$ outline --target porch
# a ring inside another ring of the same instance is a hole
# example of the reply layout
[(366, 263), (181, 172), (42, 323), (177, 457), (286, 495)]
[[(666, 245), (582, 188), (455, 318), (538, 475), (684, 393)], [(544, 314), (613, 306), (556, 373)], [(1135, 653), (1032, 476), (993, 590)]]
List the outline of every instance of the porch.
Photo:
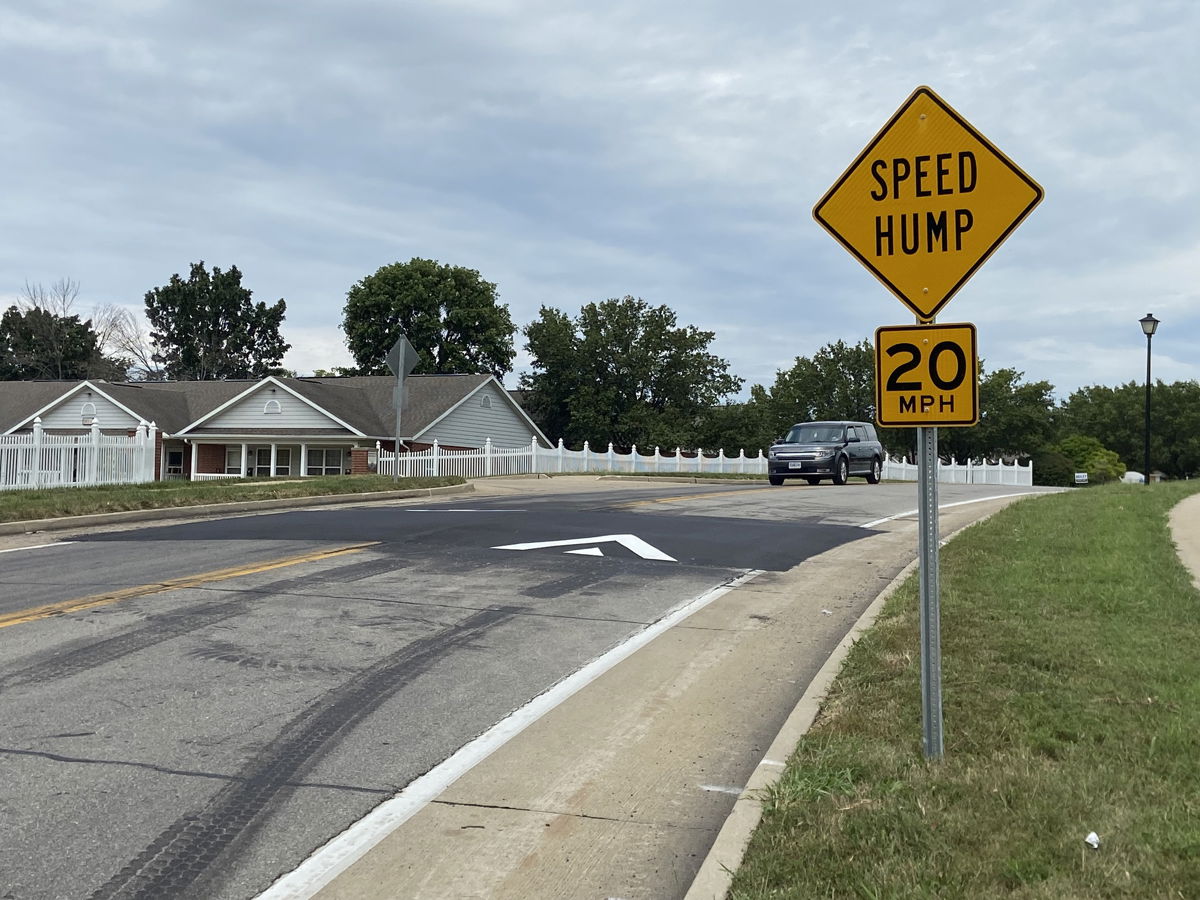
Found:
[(161, 477), (199, 481), (253, 477), (298, 477), (340, 475), (367, 471), (367, 450), (350, 444), (337, 444), (329, 442), (283, 441), (202, 441), (184, 439), (164, 442)]

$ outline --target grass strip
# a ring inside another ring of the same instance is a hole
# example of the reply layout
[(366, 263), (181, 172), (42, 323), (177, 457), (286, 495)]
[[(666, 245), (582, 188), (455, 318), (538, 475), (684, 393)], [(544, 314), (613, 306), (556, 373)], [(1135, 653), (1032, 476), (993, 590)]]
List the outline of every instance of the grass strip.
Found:
[(160, 481), (137, 485), (106, 485), (90, 487), (64, 487), (0, 492), (0, 523), (131, 510), (181, 507), (241, 501), (363, 493), (444, 486), (465, 483), (462, 477), (410, 478), (395, 479), (390, 476), (370, 475), (313, 477), (293, 480), (267, 479), (236, 479), (200, 482)]
[[(910, 578), (851, 652), (814, 726), (798, 746), (778, 784), (765, 796), (764, 816), (731, 887), (730, 898), (1189, 898), (1200, 897), (1200, 656), (1196, 650), (1200, 596), (1174, 550), (1167, 519), (1169, 509), (1200, 486), (1185, 482), (1152, 486), (1112, 485), (1020, 501), (952, 540), (941, 552), (943, 683), (946, 758), (929, 764), (922, 757), (917, 579)], [(1091, 830), (1101, 837), (1098, 851), (1083, 843)]]

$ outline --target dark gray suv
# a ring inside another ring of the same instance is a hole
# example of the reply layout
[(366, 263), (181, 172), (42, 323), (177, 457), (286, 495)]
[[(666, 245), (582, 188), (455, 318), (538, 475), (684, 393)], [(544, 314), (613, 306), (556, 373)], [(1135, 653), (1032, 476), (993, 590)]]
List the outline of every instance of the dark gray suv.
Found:
[(813, 485), (830, 478), (834, 484), (843, 485), (850, 476), (863, 476), (870, 485), (880, 483), (884, 453), (873, 424), (853, 421), (823, 421), (795, 424), (784, 438), (770, 447), (768, 454), (768, 478), (771, 485), (782, 485), (785, 478), (803, 478)]

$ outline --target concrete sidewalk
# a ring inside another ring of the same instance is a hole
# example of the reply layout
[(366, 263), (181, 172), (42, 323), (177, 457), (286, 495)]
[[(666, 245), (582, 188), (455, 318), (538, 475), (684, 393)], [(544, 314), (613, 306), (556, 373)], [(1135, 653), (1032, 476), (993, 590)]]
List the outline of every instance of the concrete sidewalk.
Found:
[(1169, 516), (1169, 525), (1180, 561), (1191, 571), (1194, 583), (1200, 589), (1200, 494), (1194, 494), (1184, 499), (1173, 508)]

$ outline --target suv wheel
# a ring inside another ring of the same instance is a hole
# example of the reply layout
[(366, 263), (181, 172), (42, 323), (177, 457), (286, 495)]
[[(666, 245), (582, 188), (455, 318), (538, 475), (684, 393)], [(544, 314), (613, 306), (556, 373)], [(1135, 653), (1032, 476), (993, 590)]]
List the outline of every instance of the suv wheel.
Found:
[(821, 479), (818, 477), (808, 476), (810, 477), (805, 478), (809, 485), (815, 486), (819, 484)]
[(870, 484), (878, 484), (881, 479), (881, 461), (877, 458), (873, 458), (870, 469), (866, 476), (866, 481)]
[(772, 473), (768, 475), (769, 484), (773, 486), (781, 486), (784, 481), (783, 475), (777, 475)]
[(846, 485), (849, 476), (848, 463), (847, 457), (843, 456), (838, 458), (835, 467), (835, 471), (833, 477), (833, 483), (836, 485)]

